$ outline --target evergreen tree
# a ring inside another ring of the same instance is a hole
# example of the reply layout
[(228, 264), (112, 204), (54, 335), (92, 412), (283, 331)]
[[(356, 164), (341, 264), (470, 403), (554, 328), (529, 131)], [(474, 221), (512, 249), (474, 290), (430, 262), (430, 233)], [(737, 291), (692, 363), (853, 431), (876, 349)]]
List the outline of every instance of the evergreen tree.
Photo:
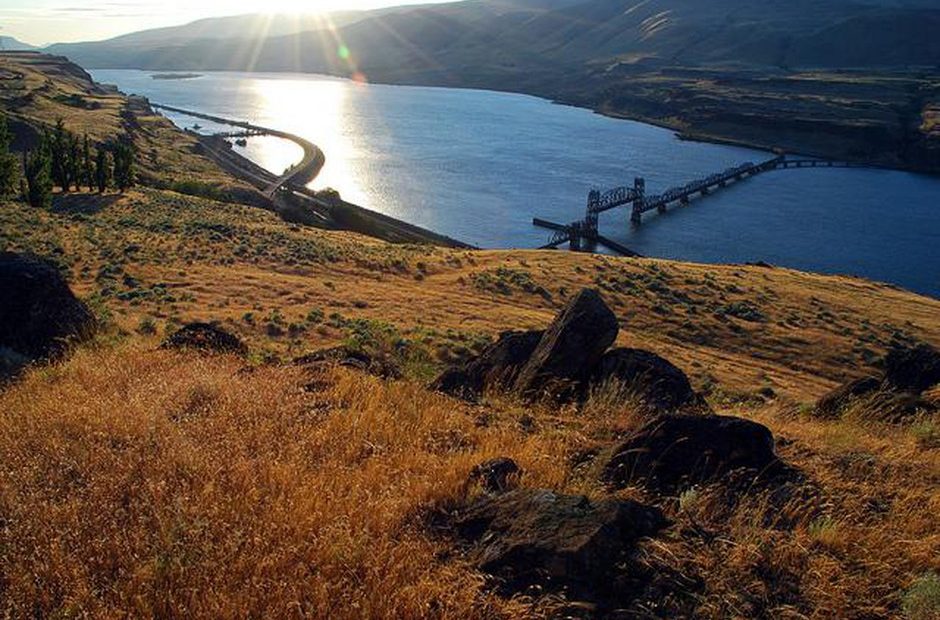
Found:
[(51, 158), (51, 167), (52, 179), (55, 185), (61, 187), (63, 191), (68, 191), (69, 187), (69, 175), (70, 171), (68, 159), (68, 132), (65, 130), (63, 121), (59, 119), (51, 134), (47, 136), (46, 141), (49, 145), (49, 154)]
[(111, 156), (105, 148), (100, 148), (97, 153), (95, 172), (95, 180), (97, 185), (98, 191), (102, 193), (107, 190), (111, 183), (112, 169)]
[(40, 147), (30, 153), (24, 153), (24, 165), (26, 180), (26, 199), (31, 206), (39, 208), (48, 208), (51, 204), (53, 184), (51, 173), (52, 166), (51, 151), (48, 144), (44, 142)]
[(134, 185), (135, 178), (134, 163), (134, 150), (131, 144), (122, 141), (117, 144), (114, 151), (114, 180), (116, 185), (121, 192)]
[(68, 169), (68, 181), (70, 185), (74, 185), (76, 191), (80, 191), (80, 185), (82, 178), (82, 145), (78, 137), (74, 134), (68, 133), (67, 140), (68, 155), (67, 159)]
[(0, 197), (5, 197), (13, 194), (16, 190), (19, 174), (18, 164), (14, 156), (10, 153), (9, 149), (12, 139), (5, 116), (0, 115)]
[(82, 182), (87, 187), (89, 192), (95, 189), (95, 167), (91, 155), (90, 142), (86, 133), (83, 140), (82, 161)]

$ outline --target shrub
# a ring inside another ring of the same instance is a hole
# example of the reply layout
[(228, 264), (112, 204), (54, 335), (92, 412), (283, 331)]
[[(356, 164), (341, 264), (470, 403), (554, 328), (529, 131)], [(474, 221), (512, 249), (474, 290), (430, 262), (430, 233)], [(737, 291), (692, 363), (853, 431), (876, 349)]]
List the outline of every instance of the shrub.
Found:
[(935, 620), (940, 617), (940, 577), (935, 572), (930, 572), (917, 579), (904, 593), (902, 605), (905, 616), (911, 620)]

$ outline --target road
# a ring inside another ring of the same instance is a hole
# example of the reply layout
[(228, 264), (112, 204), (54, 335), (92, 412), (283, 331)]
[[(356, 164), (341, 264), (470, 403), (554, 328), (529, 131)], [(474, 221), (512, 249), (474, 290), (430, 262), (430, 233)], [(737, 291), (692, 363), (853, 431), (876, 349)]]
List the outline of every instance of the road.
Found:
[(267, 186), (263, 191), (268, 198), (273, 199), (278, 190), (283, 187), (292, 185), (302, 187), (316, 178), (325, 163), (325, 155), (320, 148), (311, 142), (299, 136), (282, 131), (193, 111), (155, 103), (151, 103), (152, 108), (165, 110), (217, 123), (238, 127), (244, 129), (293, 141), (303, 149), (303, 158), (299, 163), (293, 166)]

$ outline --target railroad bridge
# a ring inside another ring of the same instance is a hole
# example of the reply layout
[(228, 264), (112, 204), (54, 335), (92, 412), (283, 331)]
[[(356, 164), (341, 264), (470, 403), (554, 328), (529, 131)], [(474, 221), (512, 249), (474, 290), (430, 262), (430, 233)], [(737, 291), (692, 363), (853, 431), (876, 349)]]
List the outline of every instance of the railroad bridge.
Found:
[(784, 154), (760, 163), (748, 162), (704, 178), (695, 180), (684, 185), (671, 188), (659, 194), (647, 194), (644, 178), (637, 177), (632, 186), (617, 187), (604, 192), (593, 188), (588, 194), (585, 218), (566, 224), (560, 224), (538, 218), (532, 219), (535, 225), (555, 231), (550, 241), (540, 249), (556, 248), (567, 242), (571, 250), (578, 251), (590, 248), (599, 243), (619, 253), (629, 256), (637, 256), (634, 251), (598, 233), (599, 214), (623, 206), (631, 206), (630, 222), (635, 226), (641, 225), (643, 214), (655, 210), (663, 214), (670, 205), (681, 204), (686, 206), (695, 195), (706, 196), (731, 184), (762, 173), (777, 170), (799, 168), (834, 168), (867, 167), (863, 164), (819, 159), (789, 159)]

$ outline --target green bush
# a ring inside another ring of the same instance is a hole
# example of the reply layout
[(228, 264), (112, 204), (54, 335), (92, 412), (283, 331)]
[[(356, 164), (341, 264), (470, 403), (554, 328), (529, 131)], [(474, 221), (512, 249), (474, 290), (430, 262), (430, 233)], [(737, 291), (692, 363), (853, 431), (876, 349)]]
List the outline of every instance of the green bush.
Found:
[(935, 572), (930, 572), (915, 580), (905, 592), (903, 597), (902, 606), (905, 616), (911, 620), (937, 620), (940, 616), (940, 577)]

